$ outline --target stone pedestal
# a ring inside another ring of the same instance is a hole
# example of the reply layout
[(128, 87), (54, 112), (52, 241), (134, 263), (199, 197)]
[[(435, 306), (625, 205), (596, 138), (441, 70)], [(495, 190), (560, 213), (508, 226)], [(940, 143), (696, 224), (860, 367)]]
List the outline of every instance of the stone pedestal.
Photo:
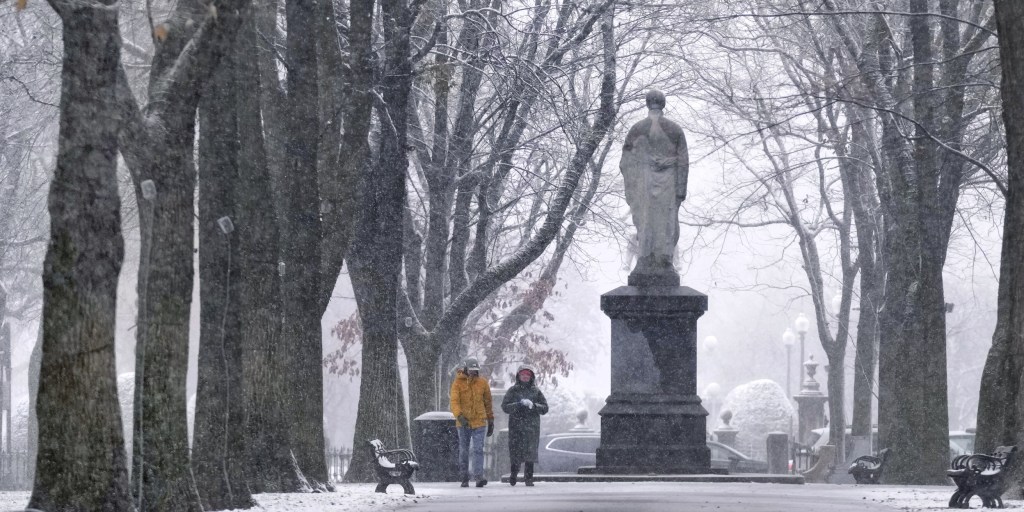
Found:
[(623, 286), (601, 296), (601, 309), (612, 319), (611, 362), (611, 394), (601, 412), (601, 444), (597, 451), (596, 468), (581, 468), (581, 472), (594, 472), (608, 474), (689, 474), (710, 473), (710, 452), (707, 446), (706, 412), (696, 391), (696, 321), (707, 309), (707, 296), (687, 287), (669, 286)]
[[(793, 397), (797, 403), (798, 415), (798, 432), (797, 441), (802, 444), (809, 444), (811, 431), (825, 426), (825, 405), (829, 398), (820, 391), (820, 385), (814, 377), (818, 365), (811, 356), (808, 361), (803, 363), (805, 374), (801, 384), (801, 392)], [(832, 445), (838, 441), (832, 440)]]
[(784, 474), (789, 472), (788, 463), (790, 454), (789, 445), (789, 438), (788, 434), (781, 432), (770, 432), (767, 437), (766, 442), (768, 469), (768, 474)]
[(728, 426), (723, 427), (713, 431), (716, 437), (717, 441), (727, 446), (735, 448), (736, 446), (736, 441), (739, 431), (738, 429)]

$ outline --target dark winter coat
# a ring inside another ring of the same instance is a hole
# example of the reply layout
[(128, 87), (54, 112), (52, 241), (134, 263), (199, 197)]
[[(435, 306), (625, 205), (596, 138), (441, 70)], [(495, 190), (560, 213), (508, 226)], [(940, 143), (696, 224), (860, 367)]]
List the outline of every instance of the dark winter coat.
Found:
[[(502, 403), (502, 410), (509, 415), (509, 449), (510, 459), (513, 464), (518, 464), (522, 462), (536, 462), (538, 458), (538, 449), (540, 433), (540, 415), (548, 413), (548, 405), (542, 392), (535, 385), (535, 377), (531, 369), (531, 379), (526, 384), (517, 380), (515, 384), (507, 390)], [(532, 401), (534, 405), (532, 409), (523, 405), (519, 402), (524, 398)]]

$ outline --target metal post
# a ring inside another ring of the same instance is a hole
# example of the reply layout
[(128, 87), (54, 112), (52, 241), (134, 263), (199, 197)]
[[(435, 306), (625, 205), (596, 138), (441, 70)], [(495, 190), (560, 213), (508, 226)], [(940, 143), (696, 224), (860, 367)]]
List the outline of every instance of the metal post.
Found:
[(799, 361), (800, 365), (803, 365), (805, 358), (805, 342), (806, 332), (799, 332), (800, 340), (800, 357)]
[[(787, 400), (792, 402), (791, 383), (791, 345), (786, 345), (787, 359), (786, 368), (787, 366), (786, 390)], [(789, 434), (792, 439), (793, 433), (793, 418), (791, 413), (789, 423)]]

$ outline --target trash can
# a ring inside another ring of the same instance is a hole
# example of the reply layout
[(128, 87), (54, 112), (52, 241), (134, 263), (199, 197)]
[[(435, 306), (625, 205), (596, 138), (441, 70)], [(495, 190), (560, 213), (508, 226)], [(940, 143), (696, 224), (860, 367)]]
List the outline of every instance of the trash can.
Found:
[(454, 482), (460, 480), (458, 464), (458, 434), (456, 429), (454, 416), (448, 411), (431, 411), (416, 417), (413, 421), (412, 438), (414, 449), (420, 468), (416, 474), (416, 480), (423, 482)]

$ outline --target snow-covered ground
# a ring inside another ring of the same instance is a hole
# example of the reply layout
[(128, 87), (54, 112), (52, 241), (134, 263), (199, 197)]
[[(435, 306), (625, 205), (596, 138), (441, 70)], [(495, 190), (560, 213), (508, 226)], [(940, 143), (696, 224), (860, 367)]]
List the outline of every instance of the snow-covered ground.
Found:
[[(644, 483), (556, 483), (540, 482), (533, 488), (492, 483), (483, 489), (463, 489), (451, 483), (417, 483), (415, 496), (402, 495), (398, 486), (392, 486), (387, 494), (373, 493), (373, 484), (341, 484), (337, 492), (322, 494), (268, 494), (256, 496), (262, 512), (360, 512), (410, 510), (455, 510), (466, 509), (491, 511), (510, 510), (528, 510), (532, 512), (557, 512), (601, 510), (617, 510), (615, 503), (629, 503), (630, 512), (674, 510), (686, 503), (686, 509), (764, 512), (788, 512), (833, 510), (852, 511), (899, 510), (909, 512), (945, 510), (953, 487), (913, 487), (834, 485), (716, 484)], [(29, 498), (29, 492), (0, 492), (0, 510), (9, 511), (23, 510)], [(1024, 509), (1024, 500), (1006, 500), (1007, 508)], [(976, 497), (972, 507), (980, 508), (980, 501)]]

